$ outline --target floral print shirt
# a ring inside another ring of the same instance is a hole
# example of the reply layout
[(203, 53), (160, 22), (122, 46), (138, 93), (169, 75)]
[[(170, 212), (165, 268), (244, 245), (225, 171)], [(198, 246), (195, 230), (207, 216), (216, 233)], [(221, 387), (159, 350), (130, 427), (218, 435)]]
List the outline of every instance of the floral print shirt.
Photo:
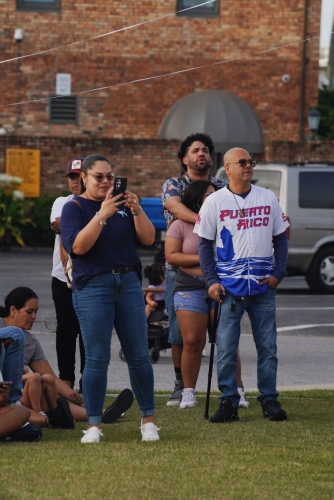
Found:
[[(162, 192), (162, 202), (164, 209), (164, 216), (166, 221), (166, 225), (167, 229), (171, 223), (175, 218), (165, 207), (165, 203), (170, 197), (177, 196), (182, 198), (185, 190), (189, 185), (192, 181), (187, 172), (181, 177), (175, 177), (167, 179), (163, 185)], [(209, 181), (216, 185), (219, 189), (223, 187), (228, 184), (225, 180), (221, 180), (209, 175)], [(166, 269), (174, 269), (173, 267), (166, 263)]]

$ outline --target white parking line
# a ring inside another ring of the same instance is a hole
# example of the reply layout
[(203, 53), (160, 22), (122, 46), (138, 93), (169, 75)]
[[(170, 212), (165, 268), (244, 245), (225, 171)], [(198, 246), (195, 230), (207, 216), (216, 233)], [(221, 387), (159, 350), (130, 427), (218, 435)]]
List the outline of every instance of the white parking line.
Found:
[(296, 330), (311, 328), (326, 327), (334, 327), (334, 323), (330, 324), (315, 324), (299, 325), (293, 326), (281, 327), (277, 328), (277, 332), (291, 331)]
[(276, 310), (334, 310), (334, 307), (310, 307), (307, 306), (303, 307), (277, 307)]

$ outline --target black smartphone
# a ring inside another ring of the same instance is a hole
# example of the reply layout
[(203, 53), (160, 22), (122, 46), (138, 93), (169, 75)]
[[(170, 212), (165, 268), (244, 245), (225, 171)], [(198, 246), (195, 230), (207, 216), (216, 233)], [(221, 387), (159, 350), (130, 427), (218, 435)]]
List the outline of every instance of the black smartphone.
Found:
[[(115, 177), (114, 180), (114, 189), (112, 195), (113, 196), (115, 196), (121, 193), (125, 193), (124, 192), (127, 188), (127, 178), (121, 177)], [(118, 201), (123, 201), (124, 199), (124, 197), (120, 197)]]
[(0, 381), (0, 387), (7, 386), (8, 386), (12, 383), (9, 381)]

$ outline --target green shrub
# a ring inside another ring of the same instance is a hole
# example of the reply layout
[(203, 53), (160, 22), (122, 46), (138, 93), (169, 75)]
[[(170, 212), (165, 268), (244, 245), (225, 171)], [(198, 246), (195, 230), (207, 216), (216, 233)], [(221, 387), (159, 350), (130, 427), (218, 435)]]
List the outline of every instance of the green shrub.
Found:
[(58, 195), (44, 195), (34, 200), (31, 200), (31, 203), (29, 211), (29, 215), (34, 223), (34, 227), (25, 228), (23, 232), (24, 238), (26, 245), (36, 247), (53, 247), (54, 243), (55, 235), (50, 226), (50, 217), (52, 206)]
[(319, 90), (319, 103), (317, 108), (321, 113), (321, 117), (318, 134), (320, 138), (330, 139), (334, 139), (334, 90)]
[(23, 234), (24, 226), (30, 225), (34, 224), (32, 220), (26, 216), (28, 207), (30, 204), (30, 200), (24, 200), (24, 194), (17, 189), (23, 180), (18, 177), (12, 176), (5, 174), (0, 174), (0, 246), (8, 246), (14, 243), (24, 247), (25, 244)]

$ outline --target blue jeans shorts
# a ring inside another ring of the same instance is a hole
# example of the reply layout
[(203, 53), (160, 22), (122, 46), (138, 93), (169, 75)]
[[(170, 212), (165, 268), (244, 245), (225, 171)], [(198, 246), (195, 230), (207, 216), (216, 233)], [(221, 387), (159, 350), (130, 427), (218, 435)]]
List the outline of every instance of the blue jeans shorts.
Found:
[(175, 292), (174, 297), (174, 305), (175, 311), (188, 311), (200, 313), (205, 314), (209, 314), (210, 310), (215, 308), (215, 301), (211, 300), (207, 301), (205, 299), (205, 294), (206, 290), (204, 289), (187, 290), (183, 291)]

